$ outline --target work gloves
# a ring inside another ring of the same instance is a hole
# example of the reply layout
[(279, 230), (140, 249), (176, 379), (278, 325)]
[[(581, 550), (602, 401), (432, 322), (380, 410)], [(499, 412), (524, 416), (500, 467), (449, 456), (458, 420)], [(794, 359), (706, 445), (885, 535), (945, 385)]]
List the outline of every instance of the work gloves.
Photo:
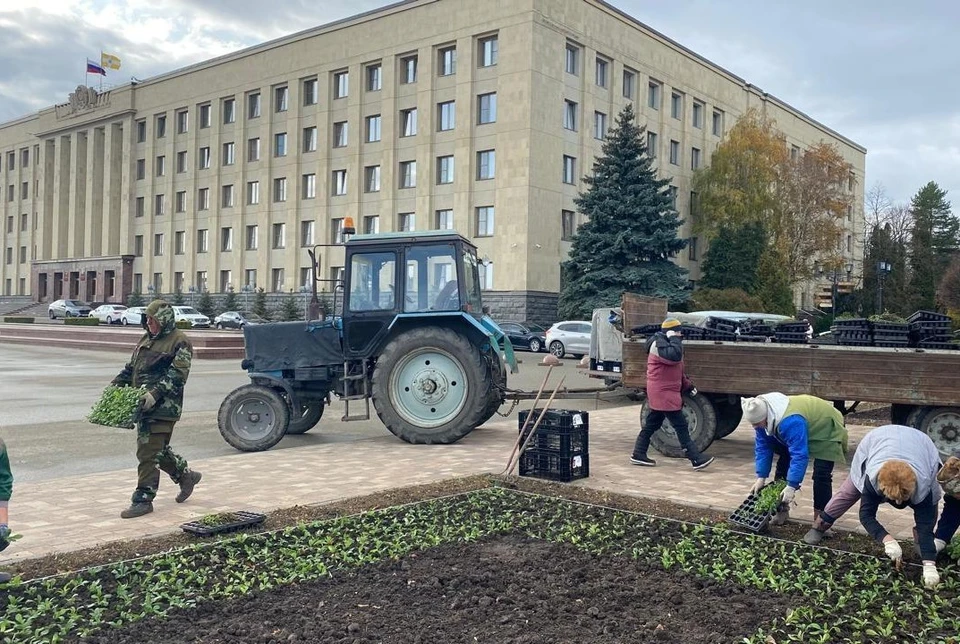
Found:
[(785, 487), (781, 493), (780, 499), (783, 504), (790, 504), (793, 500), (797, 490), (793, 487), (789, 485)]
[(147, 411), (153, 408), (157, 402), (153, 395), (148, 391), (141, 397), (142, 407), (142, 411)]
[(938, 585), (940, 581), (940, 577), (934, 562), (923, 562), (923, 571), (922, 575), (924, 586), (929, 589), (935, 589)]
[(10, 530), (7, 524), (0, 524), (0, 551), (4, 550), (8, 547), (10, 543), (8, 539), (10, 534)]
[(764, 486), (766, 482), (766, 478), (758, 478), (750, 489), (750, 493), (755, 494), (759, 493), (759, 492)]
[(900, 545), (896, 540), (891, 538), (890, 540), (884, 542), (884, 547), (885, 553), (892, 561), (896, 563), (902, 560), (903, 553)]

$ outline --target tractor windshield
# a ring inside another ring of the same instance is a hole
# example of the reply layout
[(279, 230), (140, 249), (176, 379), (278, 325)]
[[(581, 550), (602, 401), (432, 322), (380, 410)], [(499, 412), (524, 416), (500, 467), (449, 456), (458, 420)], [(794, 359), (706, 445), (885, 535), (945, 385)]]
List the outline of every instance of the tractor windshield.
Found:
[(463, 271), (465, 283), (464, 288), (464, 292), (466, 300), (467, 312), (473, 313), (477, 315), (481, 315), (482, 309), (481, 292), (479, 270), (479, 264), (476, 255), (472, 250), (465, 248), (463, 252)]

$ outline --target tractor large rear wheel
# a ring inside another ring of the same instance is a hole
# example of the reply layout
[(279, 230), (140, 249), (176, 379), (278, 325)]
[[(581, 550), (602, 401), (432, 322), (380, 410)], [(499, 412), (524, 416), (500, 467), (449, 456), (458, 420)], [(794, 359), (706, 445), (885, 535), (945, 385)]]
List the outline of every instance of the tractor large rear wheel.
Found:
[[(716, 411), (712, 402), (704, 396), (691, 396), (684, 394), (682, 398), (683, 402), (683, 412), (686, 418), (690, 435), (698, 450), (703, 453), (715, 439), (717, 423)], [(685, 454), (678, 440), (674, 429), (668, 420), (664, 420), (661, 429), (654, 434), (651, 440), (651, 446), (666, 457), (684, 458)], [(649, 406), (645, 404), (641, 413), (641, 424), (645, 421), (649, 413)]]
[(492, 386), (489, 393), (488, 405), (484, 412), (481, 424), (492, 418), (497, 411), (504, 402), (503, 391), (506, 387), (507, 381), (507, 372), (502, 360), (494, 351), (488, 357), (489, 361)]
[(223, 438), (233, 447), (242, 451), (261, 451), (269, 449), (281, 440), (286, 432), (290, 421), (289, 407), (285, 399), (273, 389), (259, 385), (249, 384), (237, 388), (227, 396), (221, 405), (218, 414), (218, 427)]
[(434, 327), (411, 329), (391, 340), (378, 358), (372, 378), (372, 399), (379, 418), (392, 433), (407, 442), (417, 444), (452, 444), (469, 433), (489, 417), (491, 404), (490, 391), (493, 386), (491, 370), (478, 349), (464, 336), (449, 329)]

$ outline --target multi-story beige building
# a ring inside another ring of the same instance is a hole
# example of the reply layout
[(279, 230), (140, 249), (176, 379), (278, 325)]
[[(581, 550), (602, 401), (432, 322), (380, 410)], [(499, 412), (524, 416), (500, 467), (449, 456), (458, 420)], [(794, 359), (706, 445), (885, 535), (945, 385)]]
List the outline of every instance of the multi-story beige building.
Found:
[[(693, 170), (704, 163), (740, 114), (753, 106), (773, 117), (796, 149), (824, 140), (836, 145), (853, 167), (854, 203), (861, 205), (865, 149), (609, 5), (595, 0), (410, 0), (107, 91), (78, 86), (66, 102), (0, 126), (0, 211), (3, 215), (2, 292), (49, 300), (62, 297), (115, 302), (133, 290), (142, 293), (241, 290), (249, 284), (274, 292), (298, 291), (309, 278), (309, 246), (339, 241), (344, 218), (352, 216), (360, 232), (452, 228), (472, 239), (489, 262), (482, 275), (488, 301), (501, 316), (546, 319), (554, 317), (560, 265), (579, 220), (573, 201), (617, 113), (629, 101), (635, 106), (662, 175), (673, 180), (677, 209), (687, 218), (680, 235), (690, 237), (690, 184)], [(858, 205), (851, 214), (844, 253), (859, 264), (862, 211)], [(696, 281), (703, 247), (695, 239), (678, 260)], [(342, 270), (342, 249), (322, 250), (322, 276), (337, 276)]]

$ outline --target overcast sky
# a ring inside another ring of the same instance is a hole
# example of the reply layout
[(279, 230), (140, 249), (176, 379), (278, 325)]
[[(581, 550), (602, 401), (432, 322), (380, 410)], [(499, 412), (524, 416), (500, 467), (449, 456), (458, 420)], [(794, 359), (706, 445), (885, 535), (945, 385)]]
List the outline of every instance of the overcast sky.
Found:
[[(955, 0), (807, 0), (803, 3), (784, 0), (613, 0), (613, 4), (659, 31), (789, 103), (867, 148), (867, 186), (881, 181), (894, 200), (908, 200), (926, 181), (936, 181), (954, 197), (960, 189), (960, 89), (955, 74), (960, 65), (956, 28), (960, 23), (960, 3)], [(0, 0), (0, 122), (62, 101), (84, 78), (85, 58), (98, 59), (101, 49), (121, 56), (124, 68), (109, 75), (106, 82), (124, 83), (133, 75), (140, 79), (386, 4), (386, 0), (57, 0)]]

